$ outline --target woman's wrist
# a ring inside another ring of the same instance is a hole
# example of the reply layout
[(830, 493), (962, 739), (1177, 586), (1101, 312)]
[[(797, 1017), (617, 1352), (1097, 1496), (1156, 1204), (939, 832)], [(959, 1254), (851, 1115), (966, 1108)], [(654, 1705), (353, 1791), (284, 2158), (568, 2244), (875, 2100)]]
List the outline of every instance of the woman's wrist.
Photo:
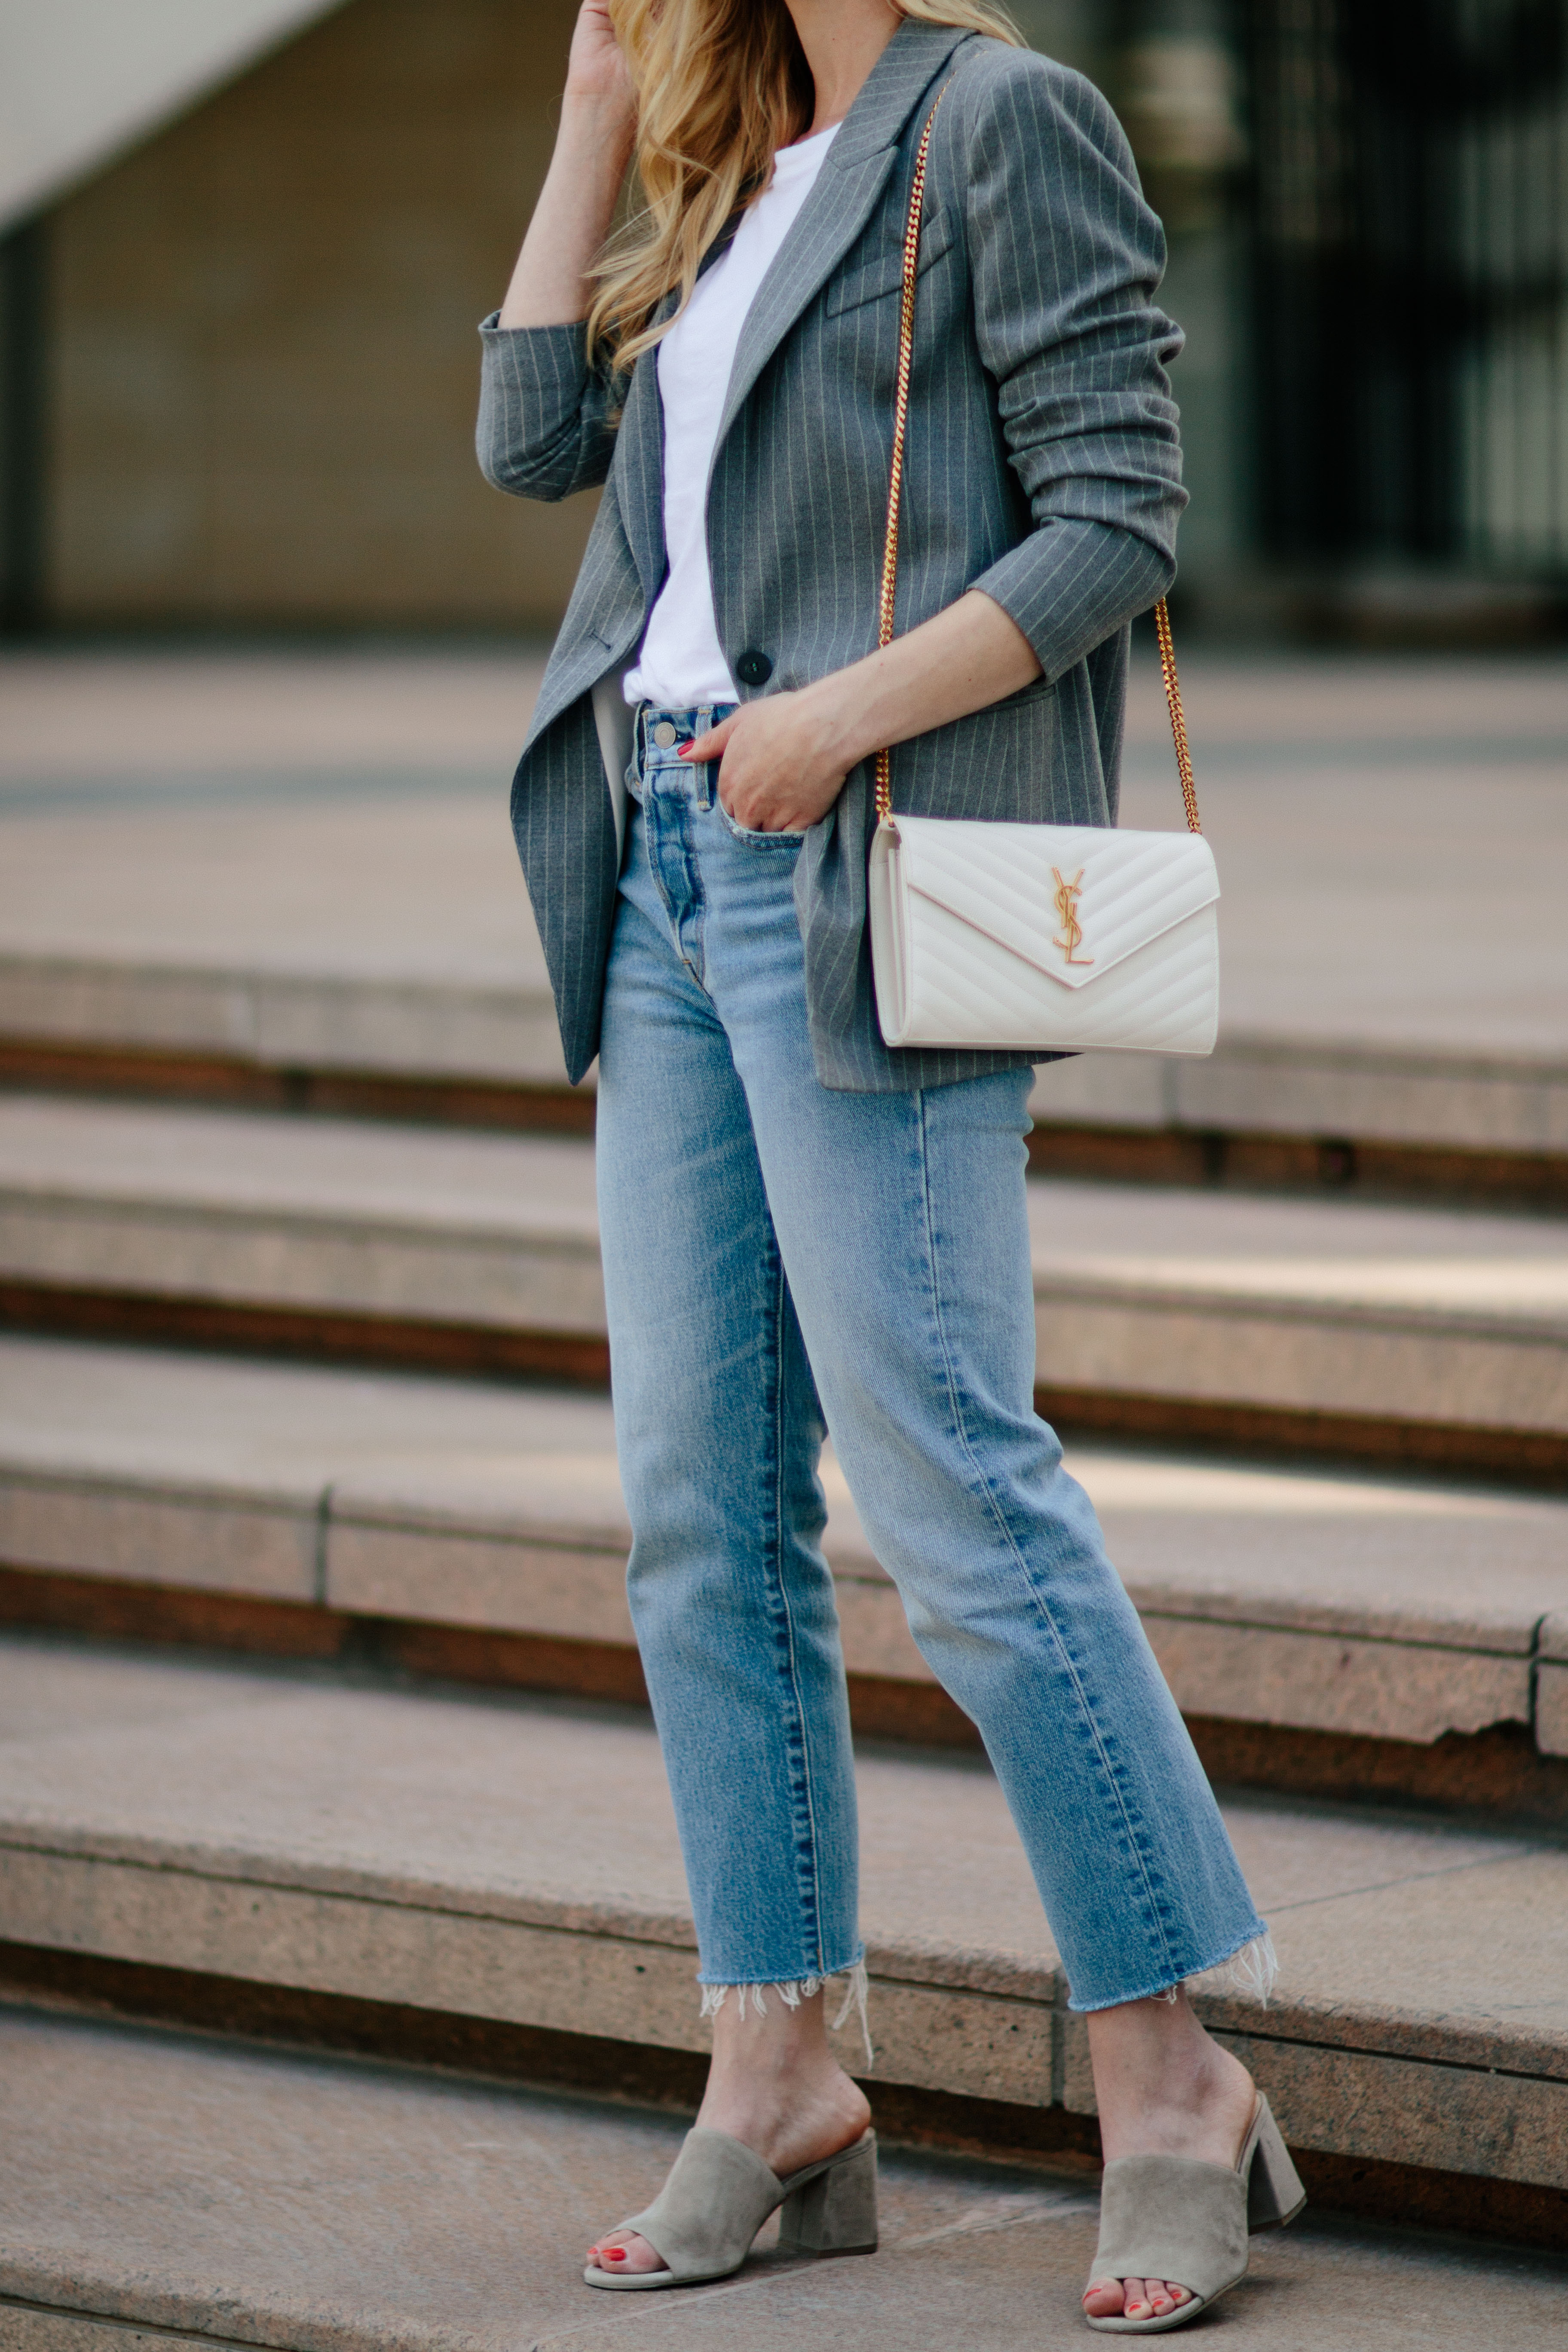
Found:
[(882, 744), (873, 729), (874, 712), (868, 712), (863, 680), (857, 681), (857, 673), (865, 666), (857, 664), (798, 689), (798, 698), (812, 728), (815, 745), (820, 759), (838, 774), (846, 775)]
[(636, 130), (636, 103), (624, 94), (591, 89), (574, 89), (569, 82), (563, 93), (555, 152), (567, 148), (574, 156), (587, 154), (598, 159), (607, 152), (620, 155), (623, 165), (629, 158)]
[(636, 111), (616, 100), (595, 94), (567, 95), (563, 102), (548, 177), (558, 184), (564, 183), (580, 195), (588, 193), (601, 210), (607, 192), (611, 208), (618, 194), (635, 144)]

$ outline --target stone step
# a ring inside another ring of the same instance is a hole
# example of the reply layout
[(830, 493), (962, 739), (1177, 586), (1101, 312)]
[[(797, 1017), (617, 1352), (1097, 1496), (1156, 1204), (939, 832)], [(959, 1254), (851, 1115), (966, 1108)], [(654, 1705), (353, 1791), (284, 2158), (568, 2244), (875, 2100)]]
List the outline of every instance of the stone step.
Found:
[[(607, 1362), (588, 1142), (443, 1132), (363, 1121), (292, 1119), (16, 1096), (0, 1102), (0, 1311), (13, 1324), (351, 1354), (479, 1371), (528, 1370), (602, 1381)], [(1337, 1202), (1301, 1202), (1038, 1180), (1031, 1185), (1041, 1403), (1067, 1427), (1402, 1460), (1562, 1486), (1568, 1477), (1568, 1226), (1554, 1220)]]
[[(518, 2352), (521, 2346), (619, 2352), (631, 2313), (579, 2283), (584, 2247), (607, 2221), (645, 2205), (675, 2157), (688, 2117), (678, 2113), (139, 2027), (13, 2011), (0, 2018), (0, 2066), (11, 2116), (0, 2140), (0, 2199), (8, 2219), (0, 2261), (0, 2337), (13, 2352), (169, 2352), (238, 2343), (295, 2352)], [(884, 2127), (879, 2152), (879, 2252), (876, 2260), (790, 2265), (773, 2252), (771, 2226), (742, 2275), (726, 2287), (630, 2306), (637, 2320), (695, 2352), (1002, 2352), (1068, 2339), (1096, 2241), (1094, 2174), (1005, 2165), (893, 2146)], [(1559, 2329), (1563, 2275), (1560, 2258), (1344, 2221), (1314, 2205), (1292, 2230), (1252, 2242), (1248, 2279), (1226, 2299), (1225, 2325), (1242, 2347), (1275, 2342), (1284, 2309), (1292, 2352), (1341, 2352), (1351, 2343), (1405, 2352), (1438, 2342), (1449, 2352), (1551, 2342)]]
[[(608, 1402), (591, 1395), (17, 1339), (0, 1344), (0, 1614), (18, 1622), (336, 1656), (368, 1654), (420, 1672), (636, 1698), (642, 1695), (623, 1581), (627, 1541)], [(1204, 1462), (1086, 1444), (1069, 1450), (1176, 1696), (1215, 1772), (1255, 1784), (1415, 1796), (1568, 1822), (1568, 1503), (1352, 1474)], [(895, 1590), (868, 1547), (837, 1463), (827, 1456), (828, 1538), (857, 1718), (862, 1728), (931, 1740), (973, 1738), (913, 1643)]]
[[(568, 1088), (542, 961), (531, 929), (516, 976), (337, 971), (303, 962), (264, 965), (0, 951), (0, 1085), (313, 1110), (323, 1115), (388, 1117), (515, 1130), (592, 1131), (594, 1073), (578, 1091)], [(1230, 1027), (1208, 1061), (1136, 1055), (1088, 1055), (1039, 1071), (1034, 1096), (1033, 1160), (1043, 1171), (1136, 1181), (1440, 1195), (1553, 1205), (1568, 1202), (1568, 1064), (1559, 1055), (1298, 1037)]]
[[(537, 647), (485, 655), (140, 656), (30, 657), (0, 676), (0, 1083), (125, 1088), (524, 1127), (592, 1116), (591, 1099), (566, 1096), (539, 946), (507, 834), (506, 788), (542, 671)], [(1560, 779), (1568, 704), (1563, 667), (1196, 659), (1184, 667), (1205, 815), (1224, 877), (1222, 1046), (1208, 1064), (1089, 1055), (1042, 1075), (1037, 1155), (1059, 1173), (1568, 1201), (1568, 1086), (1562, 961), (1554, 948), (1568, 870)], [(1180, 817), (1160, 677), (1150, 649), (1130, 675), (1121, 822), (1167, 827)], [(1474, 857), (1475, 809), (1484, 799), (1494, 855)], [(1484, 971), (1455, 958), (1456, 940), (1486, 940)]]
[[(12, 1636), (0, 1645), (0, 1896), (10, 1986), (210, 2018), (313, 2019), (316, 2033), (468, 2033), (470, 2065), (492, 2027), (564, 2073), (617, 2063), (617, 2053), (700, 2053), (695, 1956), (672, 1818), (652, 1731), (616, 1710), (357, 1687), (324, 1674), (170, 1663)], [(1256, 2071), (1320, 2198), (1404, 2210), (1563, 2240), (1568, 2201), (1568, 2037), (1558, 1991), (1568, 1854), (1539, 1841), (1234, 1798), (1226, 1818), (1282, 1962), (1274, 2000), (1201, 1990), (1204, 2013)], [(851, 2026), (843, 2045), (891, 2116), (1005, 2145), (1087, 2148), (1093, 2096), (1085, 2041), (998, 1790), (981, 1759), (862, 1757), (863, 1900), (875, 2054), (868, 2063)]]

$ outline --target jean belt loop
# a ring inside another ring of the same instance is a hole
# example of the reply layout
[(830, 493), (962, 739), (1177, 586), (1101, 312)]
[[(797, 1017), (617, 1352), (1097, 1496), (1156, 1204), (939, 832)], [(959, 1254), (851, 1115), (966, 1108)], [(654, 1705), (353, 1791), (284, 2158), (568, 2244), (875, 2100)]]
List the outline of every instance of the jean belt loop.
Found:
[[(699, 765), (699, 804), (703, 812), (710, 811), (716, 796), (717, 765), (710, 761)], [(694, 736), (710, 731), (713, 722), (712, 707), (700, 705), (694, 714), (695, 720)]]

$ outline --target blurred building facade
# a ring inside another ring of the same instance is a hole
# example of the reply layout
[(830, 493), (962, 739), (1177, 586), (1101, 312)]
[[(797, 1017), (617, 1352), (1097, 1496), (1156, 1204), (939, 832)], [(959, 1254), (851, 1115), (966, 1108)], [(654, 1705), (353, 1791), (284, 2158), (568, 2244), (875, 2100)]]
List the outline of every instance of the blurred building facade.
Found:
[[(593, 504), (518, 508), (485, 489), (470, 458), (478, 318), (498, 299), (552, 141), (574, 0), (353, 0), (277, 7), (263, 54), (221, 55), (215, 26), (269, 19), (265, 5), (147, 3), (143, 16), (165, 22), (172, 119), (159, 120), (151, 66), (140, 118), (67, 158), (68, 184), (23, 172), (0, 257), (0, 603), (11, 628), (548, 628), (563, 604)], [(1035, 44), (1093, 74), (1118, 104), (1172, 241), (1167, 301), (1189, 333), (1179, 377), (1194, 501), (1182, 542), (1187, 601), (1216, 624), (1426, 613), (1509, 633), (1555, 609), (1568, 574), (1568, 0), (1021, 0), (1015, 12)], [(179, 83), (178, 52), (200, 29), (213, 56)], [(93, 0), (70, 0), (73, 38), (92, 41)], [(24, 16), (29, 0), (4, 0), (0, 59)]]

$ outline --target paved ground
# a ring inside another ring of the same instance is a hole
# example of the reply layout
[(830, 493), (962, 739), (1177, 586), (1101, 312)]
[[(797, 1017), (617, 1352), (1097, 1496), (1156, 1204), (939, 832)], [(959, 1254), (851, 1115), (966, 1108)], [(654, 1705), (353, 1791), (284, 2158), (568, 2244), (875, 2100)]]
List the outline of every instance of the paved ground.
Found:
[[(540, 675), (537, 648), (511, 654), (186, 656), (35, 653), (0, 658), (0, 952), (128, 954), (195, 964), (219, 958), (349, 974), (511, 983), (536, 979), (539, 962), (506, 829), (506, 784)], [(1207, 824), (1225, 878), (1226, 1033), (1559, 1055), (1568, 1041), (1568, 977), (1558, 942), (1568, 883), (1568, 661), (1218, 659), (1186, 664), (1187, 693)], [(1156, 670), (1145, 661), (1134, 679), (1124, 815), (1129, 822), (1170, 826), (1180, 814)]]
[[(580, 2252), (593, 2232), (648, 2197), (678, 2147), (683, 2122), (661, 2115), (351, 2063), (222, 2047), (179, 2035), (10, 2013), (0, 2015), (0, 2342), (18, 2352), (172, 2352), (176, 2340), (260, 2344), (287, 2352), (595, 2352), (629, 2344), (688, 2352), (1038, 2352), (1089, 2341), (1075, 2313), (1095, 2233), (1093, 2177), (1021, 2172), (889, 2150), (882, 2165), (883, 2248), (877, 2259), (793, 2267), (759, 2260), (739, 2280), (680, 2294), (596, 2300), (579, 2282)], [(1306, 2217), (1291, 2232), (1254, 2242), (1253, 2274), (1193, 2336), (1267, 2352), (1490, 2352), (1495, 2346), (1544, 2347), (1568, 2336), (1568, 2263)], [(50, 2307), (121, 2322), (89, 2332), (45, 2316)]]

